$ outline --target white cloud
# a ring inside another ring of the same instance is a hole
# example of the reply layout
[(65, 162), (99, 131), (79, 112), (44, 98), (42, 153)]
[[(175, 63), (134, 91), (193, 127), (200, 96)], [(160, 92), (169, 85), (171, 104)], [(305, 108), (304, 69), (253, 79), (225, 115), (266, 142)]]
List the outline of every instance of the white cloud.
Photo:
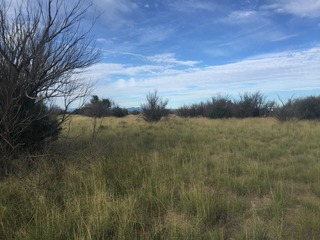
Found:
[[(178, 60), (173, 53), (168, 53), (150, 56), (136, 55), (138, 54), (122, 53), (125, 55), (131, 55), (131, 56), (148, 63), (149, 64), (143, 65), (133, 66), (116, 63), (98, 63), (92, 66), (85, 71), (82, 75), (85, 78), (90, 79), (96, 81), (111, 81), (115, 75), (119, 76), (120, 75), (124, 77), (142, 76), (156, 76), (165, 74), (166, 76), (178, 74), (182, 72), (186, 72), (189, 71), (185, 69), (183, 70), (175, 69), (175, 67), (182, 67), (186, 68), (191, 67), (199, 63), (200, 62), (194, 61), (188, 61)], [(119, 79), (119, 83), (118, 86), (123, 86), (123, 79)]]
[(250, 20), (255, 19), (258, 17), (258, 13), (255, 11), (249, 10), (251, 11), (241, 10), (236, 10), (238, 11), (234, 11), (229, 14), (227, 20), (228, 21), (232, 22), (232, 23), (240, 21), (246, 21)]
[(181, 1), (177, 1), (173, 3), (170, 3), (170, 6), (174, 8), (177, 11), (181, 12), (185, 12), (189, 13), (199, 11), (212, 11), (216, 10), (216, 5), (213, 3), (209, 1), (203, 1), (195, 0), (187, 1), (183, 0)]
[(162, 73), (166, 71), (167, 67), (163, 66), (153, 65), (131, 66), (121, 64), (113, 63), (98, 63), (89, 68), (83, 73), (83, 77), (91, 79), (95, 81), (105, 80), (109, 79), (110, 81), (112, 77), (116, 75), (121, 75), (127, 77), (143, 74), (147, 76), (148, 75)]
[[(109, 80), (105, 81), (100, 81), (95, 92), (104, 97), (110, 97), (123, 106), (137, 106), (143, 102), (146, 93), (155, 89), (159, 90), (160, 95), (170, 99), (170, 106), (175, 107), (185, 104), (207, 99), (217, 93), (223, 93), (234, 95), (248, 91), (256, 91), (260, 90), (263, 93), (276, 93), (290, 91), (304, 91), (310, 89), (320, 89), (320, 47), (310, 49), (303, 51), (285, 52), (260, 56), (225, 65), (201, 67), (189, 67), (182, 69), (161, 67), (156, 63), (153, 65), (143, 65), (135, 67), (114, 64), (104, 65), (96, 68), (96, 72), (103, 71), (101, 75), (109, 75)], [(126, 73), (126, 76), (118, 77), (116, 76), (121, 73)]]
[(283, 13), (288, 13), (300, 16), (305, 17), (317, 18), (320, 17), (320, 0), (280, 0), (268, 6), (267, 7), (267, 8), (275, 10), (278, 12)]
[(199, 63), (200, 62), (194, 61), (184, 61), (176, 59), (175, 54), (171, 53), (163, 53), (165, 54), (160, 54), (152, 56), (147, 57), (148, 60), (155, 63), (159, 64), (163, 64), (176, 65), (190, 66), (190, 67), (195, 65)]
[(127, 80), (123, 79), (120, 79), (116, 81), (116, 87), (119, 89), (126, 89), (131, 88), (136, 86), (136, 82), (135, 78), (131, 78)]
[(101, 17), (107, 25), (112, 26), (118, 27), (119, 26), (130, 23), (128, 16), (129, 15), (136, 10), (138, 6), (133, 2), (129, 0), (93, 0), (93, 4), (95, 8), (95, 11), (99, 12), (101, 15)]
[(188, 3), (187, 2), (185, 6), (189, 8), (190, 9), (201, 10), (212, 11), (216, 9), (216, 6), (213, 4), (209, 2), (197, 1), (192, 1)]
[(134, 31), (134, 37), (135, 35), (138, 39), (138, 40), (136, 44), (140, 46), (163, 41), (171, 37), (175, 32), (175, 31), (174, 27), (166, 25), (159, 25), (157, 26), (151, 26), (140, 28), (135, 28)]

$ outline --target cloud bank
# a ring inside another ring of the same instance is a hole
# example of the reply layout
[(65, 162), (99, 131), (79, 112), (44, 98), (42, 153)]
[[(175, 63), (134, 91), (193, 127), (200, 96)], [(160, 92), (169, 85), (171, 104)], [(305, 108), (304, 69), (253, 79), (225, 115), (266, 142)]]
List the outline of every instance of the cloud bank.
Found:
[(197, 66), (195, 61), (185, 61), (174, 58), (172, 54), (167, 53), (162, 55), (148, 56), (145, 58), (150, 60), (149, 64), (135, 66), (131, 66), (123, 64), (105, 63), (100, 63), (95, 65), (85, 73), (85, 77), (98, 81), (95, 93), (104, 97), (110, 97), (120, 104), (126, 107), (140, 105), (148, 92), (157, 89), (162, 96), (170, 99), (170, 107), (176, 107), (181, 105), (199, 101), (203, 101), (218, 93), (233, 95), (237, 95), (238, 93), (258, 91), (267, 94), (274, 94), (284, 92), (289, 92), (313, 90), (320, 90), (320, 47), (305, 50), (282, 52), (274, 54), (263, 55), (228, 64), (213, 66)]

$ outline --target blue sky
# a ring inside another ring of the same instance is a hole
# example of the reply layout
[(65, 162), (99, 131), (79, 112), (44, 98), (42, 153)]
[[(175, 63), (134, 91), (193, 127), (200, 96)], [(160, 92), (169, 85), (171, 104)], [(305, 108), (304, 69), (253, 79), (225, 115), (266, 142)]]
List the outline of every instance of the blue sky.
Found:
[(145, 101), (146, 94), (157, 89), (160, 96), (169, 100), (169, 106), (174, 108), (182, 105), (205, 101), (217, 94), (228, 95), (235, 98), (241, 93), (259, 91), (271, 99), (277, 99), (277, 95), (284, 99), (293, 96), (320, 95), (320, 0), (124, 0), (92, 0), (93, 4), (89, 14), (100, 15), (93, 29), (94, 40), (101, 53), (101, 60), (82, 74), (85, 78), (96, 82), (93, 93), (103, 98), (110, 98), (123, 107), (138, 106)]
[(259, 91), (271, 99), (276, 99), (278, 94), (283, 99), (293, 96), (318, 95), (320, 88), (320, 0), (269, 0), (264, 1), (254, 0), (225, 1), (203, 0), (173, 0), (151, 1), (116, 0), (94, 0), (94, 8), (102, 13), (94, 29), (97, 45), (102, 50), (102, 60), (90, 68), (86, 76), (97, 81), (94, 92), (100, 96), (111, 98), (124, 107), (139, 106), (144, 100), (147, 93), (156, 89), (163, 98), (168, 98), (170, 107), (174, 107), (206, 100), (219, 93), (237, 97), (239, 93)]

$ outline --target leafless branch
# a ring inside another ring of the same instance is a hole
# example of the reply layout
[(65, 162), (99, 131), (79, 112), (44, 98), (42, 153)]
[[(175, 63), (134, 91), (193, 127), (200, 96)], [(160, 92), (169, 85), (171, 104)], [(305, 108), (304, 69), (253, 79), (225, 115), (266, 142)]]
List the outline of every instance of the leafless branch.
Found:
[[(50, 116), (50, 111), (43, 110), (49, 101), (56, 98), (63, 98), (65, 110), (74, 102), (86, 96), (90, 90), (91, 85), (81, 81), (76, 77), (84, 69), (95, 63), (99, 57), (92, 40), (89, 36), (91, 25), (85, 29), (83, 24), (89, 7), (84, 0), (78, 0), (73, 5), (63, 0), (38, 0), (32, 4), (24, 5), (22, 0), (18, 6), (11, 12), (13, 6), (7, 5), (5, 0), (0, 0), (0, 150), (0, 154), (12, 149), (16, 149), (25, 144), (20, 137), (31, 129), (31, 125), (35, 122)], [(65, 113), (57, 124), (58, 128), (67, 117)]]

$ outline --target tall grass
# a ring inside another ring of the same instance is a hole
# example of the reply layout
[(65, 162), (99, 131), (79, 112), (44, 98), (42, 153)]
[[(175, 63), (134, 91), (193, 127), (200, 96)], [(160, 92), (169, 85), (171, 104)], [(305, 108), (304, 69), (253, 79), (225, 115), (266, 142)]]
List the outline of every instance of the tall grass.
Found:
[(103, 119), (96, 140), (92, 142), (92, 124), (90, 118), (74, 117), (64, 131), (66, 138), (62, 138), (47, 151), (51, 155), (31, 156), (18, 161), (16, 174), (0, 181), (0, 239), (320, 239), (320, 122), (306, 121), (280, 123), (272, 119), (246, 119), (210, 120), (202, 118), (190, 119), (172, 118), (156, 123), (145, 123), (133, 115), (122, 119), (110, 118)]

